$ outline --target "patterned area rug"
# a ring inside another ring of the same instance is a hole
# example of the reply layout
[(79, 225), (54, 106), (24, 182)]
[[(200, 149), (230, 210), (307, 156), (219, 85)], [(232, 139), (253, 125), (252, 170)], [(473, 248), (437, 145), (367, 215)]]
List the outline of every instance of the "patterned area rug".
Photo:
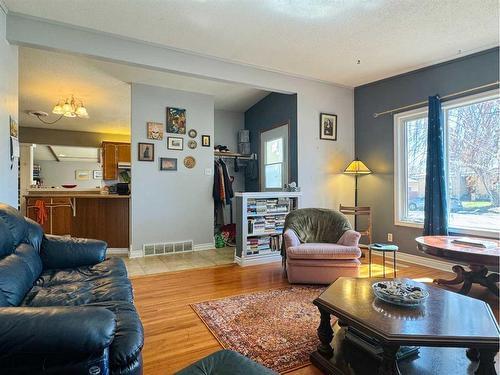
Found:
[(319, 322), (319, 311), (311, 302), (326, 288), (319, 287), (297, 286), (292, 286), (286, 288), (253, 293), (193, 304), (190, 305), (224, 348), (234, 350), (280, 373), (286, 372), (309, 365), (309, 356), (316, 348), (319, 342), (316, 332)]

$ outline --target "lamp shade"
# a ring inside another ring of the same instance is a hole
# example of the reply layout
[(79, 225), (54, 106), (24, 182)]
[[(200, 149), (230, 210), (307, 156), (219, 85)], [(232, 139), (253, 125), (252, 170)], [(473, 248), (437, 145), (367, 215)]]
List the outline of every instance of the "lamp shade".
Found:
[(355, 159), (345, 168), (344, 173), (349, 174), (359, 175), (362, 174), (369, 174), (373, 172), (361, 161), (357, 159)]

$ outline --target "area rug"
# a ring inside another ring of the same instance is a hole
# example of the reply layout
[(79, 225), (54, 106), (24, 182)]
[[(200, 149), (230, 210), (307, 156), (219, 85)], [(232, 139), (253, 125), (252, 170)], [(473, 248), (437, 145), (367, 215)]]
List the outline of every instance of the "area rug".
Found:
[(284, 373), (305, 366), (309, 364), (309, 356), (316, 348), (319, 342), (316, 331), (320, 321), (318, 309), (311, 303), (325, 288), (320, 287), (296, 286), (290, 287), (247, 294), (193, 304), (191, 306), (222, 346), (226, 349), (232, 349), (250, 358), (279, 373)]

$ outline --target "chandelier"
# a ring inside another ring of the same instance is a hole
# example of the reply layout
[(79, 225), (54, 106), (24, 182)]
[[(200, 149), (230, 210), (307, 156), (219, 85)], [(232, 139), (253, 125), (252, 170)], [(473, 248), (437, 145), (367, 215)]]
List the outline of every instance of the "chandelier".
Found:
[(63, 101), (59, 101), (54, 107), (52, 111), (53, 114), (60, 115), (57, 119), (51, 122), (43, 120), (43, 117), (47, 117), (49, 115), (45, 112), (39, 111), (30, 111), (29, 114), (35, 116), (42, 122), (49, 125), (55, 123), (64, 117), (73, 118), (89, 118), (88, 112), (84, 105), (82, 100), (76, 99), (71, 95), (71, 98), (67, 98)]

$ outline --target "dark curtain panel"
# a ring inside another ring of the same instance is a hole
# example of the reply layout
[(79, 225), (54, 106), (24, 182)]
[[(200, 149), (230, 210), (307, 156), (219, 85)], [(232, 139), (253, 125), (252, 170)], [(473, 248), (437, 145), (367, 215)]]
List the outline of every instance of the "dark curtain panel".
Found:
[(444, 128), (440, 97), (438, 95), (429, 97), (428, 103), (428, 128), (427, 151), (425, 202), (424, 235), (448, 235), (447, 187), (445, 169), (444, 140)]

